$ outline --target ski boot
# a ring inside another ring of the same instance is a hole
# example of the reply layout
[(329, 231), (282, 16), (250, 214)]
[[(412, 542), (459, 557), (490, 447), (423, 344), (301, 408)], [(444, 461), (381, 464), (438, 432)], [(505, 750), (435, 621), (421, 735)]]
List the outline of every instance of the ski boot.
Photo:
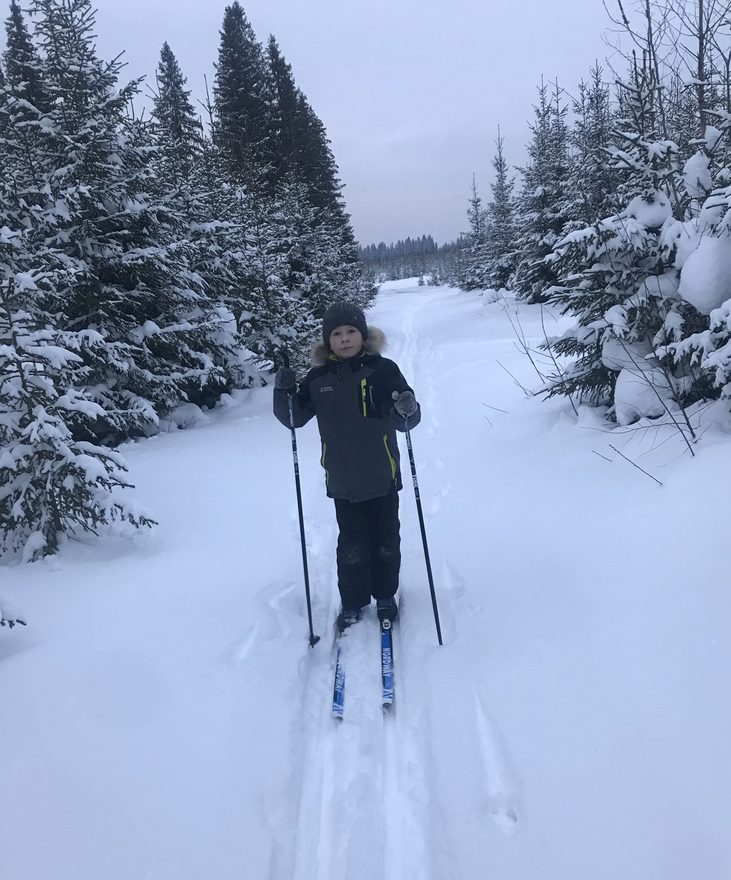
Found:
[(343, 607), (337, 617), (336, 624), (338, 630), (341, 635), (346, 628), (347, 628), (360, 620), (362, 615), (362, 610), (360, 607), (352, 608), (347, 608)]
[(378, 599), (376, 605), (377, 616), (382, 623), (387, 620), (392, 624), (396, 619), (398, 615), (398, 607), (394, 597), (390, 597), (385, 599)]

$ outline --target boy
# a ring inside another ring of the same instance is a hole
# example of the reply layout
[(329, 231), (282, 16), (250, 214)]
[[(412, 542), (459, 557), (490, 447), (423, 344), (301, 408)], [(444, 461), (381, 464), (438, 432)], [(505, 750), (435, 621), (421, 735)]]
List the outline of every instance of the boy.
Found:
[(337, 550), (338, 583), (342, 606), (336, 622), (340, 632), (360, 619), (363, 608), (375, 597), (379, 619), (395, 621), (398, 611), (395, 599), (400, 571), (400, 525), (398, 515), (398, 492), (402, 487), (395, 430), (413, 429), (421, 419), (420, 407), (395, 362), (380, 356), (386, 340), (382, 331), (367, 325), (363, 311), (351, 303), (336, 302), (327, 309), (323, 319), (323, 342), (314, 347), (312, 359), (314, 365), (295, 392), (295, 374), (287, 368), (280, 368), (275, 376), (274, 413), (280, 422), (290, 428), (288, 396), (293, 395), (294, 427), (301, 427), (316, 415), (322, 444), (321, 464), (325, 470), (327, 494), (334, 500), (339, 531)]

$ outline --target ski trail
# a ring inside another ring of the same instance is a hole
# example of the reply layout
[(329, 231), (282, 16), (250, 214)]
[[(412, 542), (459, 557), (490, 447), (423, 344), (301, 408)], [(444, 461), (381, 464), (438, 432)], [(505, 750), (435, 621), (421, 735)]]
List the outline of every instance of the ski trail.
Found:
[(382, 877), (386, 880), (428, 880), (432, 875), (424, 834), (425, 828), (424, 816), (429, 812), (428, 798), (422, 783), (423, 756), (411, 723), (410, 687), (416, 685), (411, 680), (409, 657), (402, 647), (407, 637), (402, 637), (403, 616), (394, 629), (394, 660), (397, 677), (395, 681), (396, 702), (389, 712), (383, 716), (383, 796), (385, 827)]
[[(446, 647), (436, 649), (422, 640), (432, 625), (427, 579), (422, 557), (413, 571), (420, 591), (419, 614), (405, 614), (402, 636), (408, 646), (394, 661), (404, 680), (406, 696), (398, 703), (396, 726), (390, 731), (396, 740), (388, 754), (397, 756), (397, 782), (393, 782), (392, 832), (387, 851), (393, 870), (384, 874), (387, 880), (460, 876), (463, 837), (471, 833), (454, 818), (452, 805), (457, 799), (471, 805), (476, 824), (474, 832), (488, 854), (489, 833), (477, 817), (489, 815), (499, 831), (508, 836), (517, 830), (520, 805), (517, 789), (497, 729), (485, 708), (472, 670), (456, 669), (448, 647), (456, 642), (460, 625), (486, 612), (486, 606), (477, 594), (470, 593), (460, 571), (439, 554), (439, 545), (430, 539), (451, 490), (443, 459), (431, 452), (422, 459), (423, 449), (434, 449), (434, 443), (419, 443), (418, 435), (414, 443), (417, 469)], [(444, 387), (444, 370), (430, 335), (429, 303), (415, 300), (404, 304), (401, 328), (403, 339), (394, 356), (408, 380), (414, 385), (423, 410), (423, 420), (416, 432), (431, 441), (441, 430), (437, 409), (437, 392)], [(421, 554), (419, 533), (410, 525), (408, 531), (408, 556), (415, 561)], [(419, 695), (422, 676), (429, 677), (429, 688), (442, 704), (426, 703)], [(455, 740), (450, 720), (457, 706), (465, 721)], [(412, 666), (418, 673), (412, 683), (410, 673)]]
[(380, 654), (378, 648), (378, 633), (372, 613), (352, 627), (345, 636), (345, 716), (341, 722), (333, 718), (330, 711), (334, 657), (317, 679), (316, 687), (309, 689), (311, 699), (320, 705), (313, 730), (306, 731), (305, 766), (301, 791), (293, 880), (322, 880), (329, 877), (343, 876), (357, 880), (377, 876), (373, 865), (379, 857), (383, 838), (381, 794), (378, 772), (374, 772), (380, 740), (379, 727), (382, 723), (380, 701)]

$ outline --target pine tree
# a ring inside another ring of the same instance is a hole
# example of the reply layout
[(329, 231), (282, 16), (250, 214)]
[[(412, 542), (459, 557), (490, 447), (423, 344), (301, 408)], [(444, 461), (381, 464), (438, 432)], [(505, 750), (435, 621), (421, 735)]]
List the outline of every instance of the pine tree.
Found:
[(301, 301), (301, 292), (296, 290), (298, 278), (293, 269), (297, 244), (296, 227), (299, 213), (303, 205), (293, 200), (273, 203), (242, 193), (240, 208), (246, 229), (243, 316), (241, 328), (245, 347), (256, 355), (260, 367), (277, 360), (282, 347), (292, 354), (293, 363), (302, 366), (304, 362), (302, 347), (310, 334), (307, 325), (308, 305)]

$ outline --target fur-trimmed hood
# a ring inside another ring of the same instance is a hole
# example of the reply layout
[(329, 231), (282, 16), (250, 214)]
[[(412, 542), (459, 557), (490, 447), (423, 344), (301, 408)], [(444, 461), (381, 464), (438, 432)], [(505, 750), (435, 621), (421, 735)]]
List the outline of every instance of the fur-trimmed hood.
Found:
[[(376, 327), (368, 326), (368, 336), (364, 344), (364, 350), (366, 354), (380, 354), (385, 349), (386, 343), (386, 338), (384, 332)], [(324, 342), (320, 341), (313, 346), (311, 353), (311, 362), (313, 366), (321, 366), (326, 363), (330, 352)]]

